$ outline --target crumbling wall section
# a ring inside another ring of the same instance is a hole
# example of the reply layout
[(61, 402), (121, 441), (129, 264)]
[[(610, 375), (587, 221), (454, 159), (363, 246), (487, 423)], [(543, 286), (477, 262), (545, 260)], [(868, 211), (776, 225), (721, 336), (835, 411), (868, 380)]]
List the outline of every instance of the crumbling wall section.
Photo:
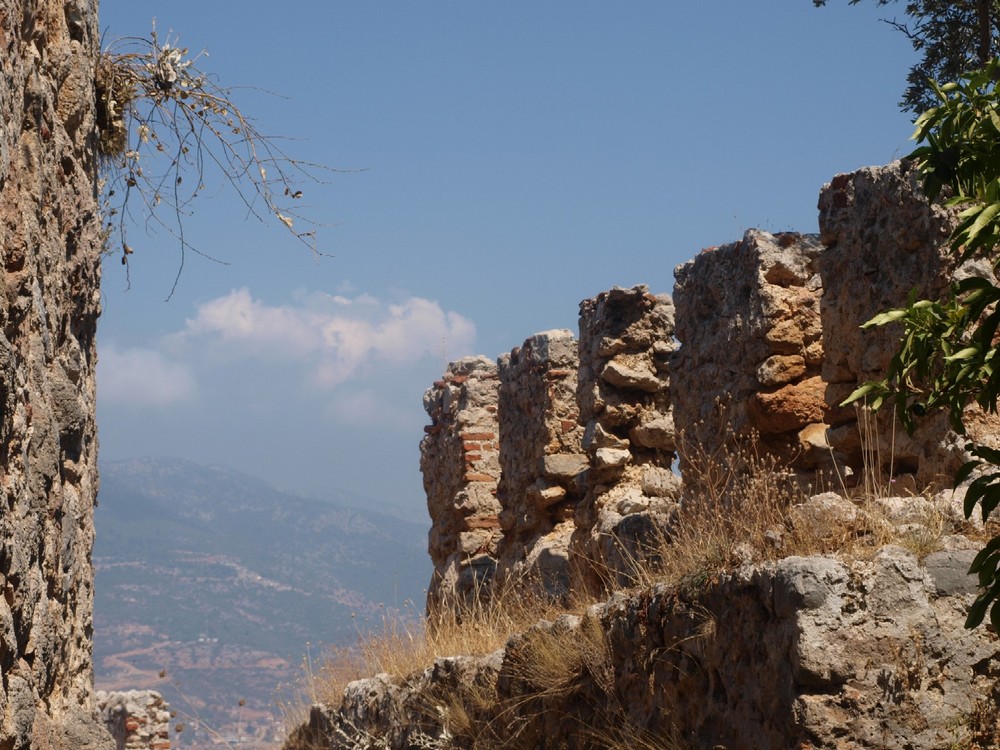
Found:
[(639, 548), (674, 509), (681, 482), (672, 472), (676, 449), (669, 382), (671, 357), (674, 350), (674, 308), (669, 295), (652, 295), (646, 285), (639, 285), (628, 289), (616, 287), (580, 304), (580, 363), (577, 392), (581, 424), (585, 425), (582, 446), (590, 461), (586, 495), (577, 505), (572, 550), (585, 585), (593, 587), (614, 580), (629, 567), (639, 553)]
[(169, 732), (171, 715), (169, 707), (158, 692), (149, 690), (122, 692), (109, 692), (99, 691), (96, 695), (96, 702), (102, 721), (114, 739), (116, 750), (170, 750)]
[[(421, 673), (396, 682), (386, 674), (349, 684), (340, 706), (314, 706), (308, 723), (292, 735), (285, 750), (304, 750), (309, 747), (352, 748), (360, 739), (389, 748), (444, 746), (563, 747), (574, 750), (608, 747), (682, 746), (696, 748), (911, 748), (915, 750), (977, 746), (984, 733), (994, 737), (999, 643), (985, 628), (964, 629), (965, 610), (975, 597), (975, 579), (965, 574), (975, 550), (955, 549), (932, 553), (921, 563), (907, 550), (889, 545), (865, 561), (847, 563), (823, 556), (797, 557), (744, 569), (711, 582), (693, 596), (664, 585), (615, 595), (580, 616), (564, 616), (511, 638), (502, 650), (484, 657), (442, 657)], [(544, 661), (538, 655), (554, 653), (561, 659)]]
[(432, 526), (429, 535), (429, 551), (435, 570), (428, 591), (428, 606), (430, 610), (476, 596), (495, 572), (500, 534), (500, 505), (496, 497), (500, 470), (497, 408), (499, 381), (496, 363), (482, 356), (465, 358), (449, 364), (447, 371), (424, 395), (424, 406), (431, 419), (420, 447), (420, 463)]
[(829, 459), (820, 447), (828, 409), (821, 372), (824, 359), (820, 302), (824, 291), (818, 265), (824, 248), (816, 236), (787, 233), (775, 235), (758, 230), (749, 230), (741, 241), (705, 251), (675, 270), (676, 335), (681, 345), (672, 358), (671, 384), (675, 423), (689, 445), (699, 445), (692, 458), (715, 454), (729, 440), (747, 437), (751, 430), (759, 434), (763, 444), (795, 466), (813, 468)]
[(500, 564), (505, 573), (532, 585), (540, 584), (549, 594), (558, 595), (567, 593), (570, 583), (568, 545), (574, 528), (573, 517), (576, 505), (584, 493), (589, 459), (581, 450), (582, 429), (578, 423), (579, 411), (576, 402), (577, 373), (579, 364), (577, 341), (569, 330), (563, 329), (536, 334), (499, 360), (499, 418), (501, 474), (497, 494), (502, 510), (500, 516), (503, 538), (500, 549)]
[[(827, 247), (819, 262), (824, 292), (821, 304), (825, 358), (822, 374), (827, 390), (826, 398), (831, 407), (827, 437), (833, 450), (856, 470), (863, 462), (862, 434), (867, 434), (872, 452), (876, 446), (886, 465), (892, 456), (892, 473), (914, 473), (916, 486), (948, 482), (963, 461), (962, 442), (949, 429), (945, 413), (936, 413), (920, 420), (915, 435), (908, 436), (892, 422), (887, 409), (859, 431), (857, 410), (833, 408), (861, 383), (882, 377), (895, 351), (902, 328), (897, 325), (862, 330), (860, 326), (881, 311), (904, 305), (911, 290), (921, 299), (945, 296), (953, 278), (971, 273), (996, 279), (987, 265), (973, 262), (957, 269), (955, 255), (947, 242), (955, 220), (954, 214), (939, 204), (927, 202), (914, 169), (905, 161), (838, 175), (821, 190), (819, 201), (821, 239)], [(973, 437), (1000, 433), (998, 421), (981, 414), (970, 422)]]
[(94, 72), (99, 42), (96, 0), (0, 0), (0, 109), (4, 114), (0, 138), (0, 506), (0, 717), (0, 748), (106, 748), (111, 741), (94, 716), (91, 631), (93, 596), (93, 510), (97, 488), (95, 405), (95, 331), (100, 309), (101, 222), (95, 192), (97, 177)]

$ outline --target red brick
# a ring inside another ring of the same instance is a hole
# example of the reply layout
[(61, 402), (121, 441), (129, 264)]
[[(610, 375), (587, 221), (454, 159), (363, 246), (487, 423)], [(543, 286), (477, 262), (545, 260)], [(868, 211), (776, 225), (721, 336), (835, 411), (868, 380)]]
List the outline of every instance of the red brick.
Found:
[(567, 433), (573, 430), (578, 426), (575, 421), (567, 420), (561, 420), (561, 429), (563, 433)]
[(472, 441), (487, 441), (495, 439), (495, 434), (490, 432), (480, 432), (476, 433), (470, 432), (468, 433), (462, 433), (461, 437), (463, 441), (467, 440)]
[(567, 377), (573, 374), (573, 371), (569, 370), (561, 369), (553, 369), (546, 372), (546, 377), (550, 379), (562, 378)]
[(472, 441), (463, 443), (463, 449), (467, 452), (477, 452), (482, 450), (482, 444), (477, 442), (470, 442)]
[(496, 477), (487, 474), (474, 472), (467, 472), (465, 475), (464, 480), (468, 482), (497, 482)]
[(466, 530), (493, 529), (499, 528), (500, 524), (498, 516), (494, 515), (492, 516), (464, 518), (463, 525)]

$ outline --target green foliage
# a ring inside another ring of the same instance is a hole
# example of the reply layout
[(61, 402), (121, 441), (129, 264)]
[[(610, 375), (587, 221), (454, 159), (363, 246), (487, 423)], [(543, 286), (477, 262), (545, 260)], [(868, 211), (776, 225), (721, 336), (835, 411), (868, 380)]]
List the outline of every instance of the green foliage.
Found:
[[(874, 408), (892, 402), (908, 430), (913, 428), (913, 418), (933, 408), (947, 408), (953, 427), (963, 435), (965, 408), (974, 402), (989, 413), (997, 413), (1000, 394), (1000, 368), (995, 365), (1000, 324), (1000, 289), (993, 278), (969, 277), (953, 284), (947, 300), (918, 300), (912, 292), (905, 307), (890, 310), (873, 318), (865, 327), (902, 325), (900, 346), (892, 359), (885, 380), (860, 386), (848, 400), (867, 399)], [(1000, 269), (1000, 95), (995, 83), (1000, 77), (1000, 61), (991, 61), (984, 69), (962, 75), (958, 81), (941, 86), (931, 83), (939, 104), (918, 117), (914, 137), (920, 145), (910, 156), (921, 171), (925, 191), (931, 199), (947, 193), (946, 205), (962, 208), (950, 242), (960, 261), (979, 259), (988, 262), (995, 275)], [(1000, 505), (1000, 451), (969, 442), (966, 447), (974, 459), (965, 464), (955, 478), (956, 486), (969, 480), (964, 509), (968, 518), (979, 504), (984, 522)], [(969, 572), (977, 574), (983, 590), (968, 614), (967, 627), (978, 626), (988, 611), (994, 627), (1000, 627), (1000, 537), (994, 537), (976, 558)]]
[[(899, 105), (905, 111), (919, 113), (935, 105), (937, 99), (931, 80), (955, 80), (970, 68), (983, 67), (991, 57), (1000, 53), (1000, 0), (909, 0), (905, 5), (905, 13), (909, 20), (904, 22), (893, 19), (882, 19), (905, 35), (922, 58), (911, 69), (907, 77), (908, 84)], [(896, 5), (899, 0), (875, 0), (878, 6)], [(827, 0), (813, 0), (815, 6), (824, 6)], [(850, 0), (850, 5), (858, 4), (861, 0)]]

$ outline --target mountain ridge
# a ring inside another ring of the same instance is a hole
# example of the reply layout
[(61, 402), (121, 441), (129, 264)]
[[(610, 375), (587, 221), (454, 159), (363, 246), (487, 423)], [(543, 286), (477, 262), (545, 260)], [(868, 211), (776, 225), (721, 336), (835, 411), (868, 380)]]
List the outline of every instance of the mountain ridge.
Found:
[[(95, 676), (99, 689), (148, 688), (160, 689), (180, 712), (203, 717), (188, 727), (204, 724), (219, 732), (239, 721), (244, 735), (248, 716), (254, 716), (252, 735), (265, 739), (278, 731), (271, 717), (275, 687), (297, 680), (302, 656), (320, 644), (349, 645), (368, 623), (379, 620), (384, 609), (402, 609), (421, 601), (431, 568), (425, 553), (425, 527), (374, 510), (347, 506), (334, 500), (328, 502), (277, 490), (264, 481), (223, 466), (204, 466), (178, 458), (144, 458), (101, 463), (102, 484), (96, 513), (95, 572)], [(190, 729), (184, 746), (192, 746)]]

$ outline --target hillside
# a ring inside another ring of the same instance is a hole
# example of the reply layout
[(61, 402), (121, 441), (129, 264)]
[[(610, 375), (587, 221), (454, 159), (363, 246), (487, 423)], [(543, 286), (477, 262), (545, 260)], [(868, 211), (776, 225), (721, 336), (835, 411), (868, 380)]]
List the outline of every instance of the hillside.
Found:
[(263, 482), (228, 469), (169, 459), (145, 459), (102, 464), (94, 561), (96, 573), (95, 624), (95, 670), (98, 689), (157, 688), (181, 714), (200, 715), (206, 725), (225, 733), (268, 734), (276, 685), (297, 679), (306, 650), (316, 659), (323, 644), (350, 642), (364, 623), (379, 620), (381, 605), (402, 607), (407, 600), (420, 602), (431, 571), (425, 555), (425, 527), (348, 505), (349, 500), (332, 492), (330, 502), (303, 498), (275, 490)]

